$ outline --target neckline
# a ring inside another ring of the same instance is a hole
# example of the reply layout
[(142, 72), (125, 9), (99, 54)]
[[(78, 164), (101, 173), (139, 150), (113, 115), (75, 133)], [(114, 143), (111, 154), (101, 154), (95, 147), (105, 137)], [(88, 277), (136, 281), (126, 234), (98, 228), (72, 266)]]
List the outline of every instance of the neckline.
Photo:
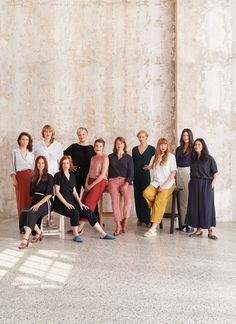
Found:
[(139, 145), (138, 144), (137, 148), (140, 155), (143, 155), (146, 151), (149, 146), (148, 144), (145, 149), (142, 153), (141, 153), (139, 149)]

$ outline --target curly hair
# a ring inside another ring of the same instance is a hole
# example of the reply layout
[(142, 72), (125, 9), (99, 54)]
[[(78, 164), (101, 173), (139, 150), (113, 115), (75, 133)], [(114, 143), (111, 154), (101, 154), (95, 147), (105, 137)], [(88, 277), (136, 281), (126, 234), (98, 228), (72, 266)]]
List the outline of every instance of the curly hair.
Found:
[[(156, 167), (158, 163), (162, 166), (166, 165), (168, 159), (169, 153), (169, 146), (168, 142), (166, 138), (160, 138), (157, 143), (156, 149), (153, 162), (152, 164), (152, 168), (154, 168)], [(167, 149), (164, 153), (163, 156), (160, 150), (160, 145), (162, 144), (167, 144)]]

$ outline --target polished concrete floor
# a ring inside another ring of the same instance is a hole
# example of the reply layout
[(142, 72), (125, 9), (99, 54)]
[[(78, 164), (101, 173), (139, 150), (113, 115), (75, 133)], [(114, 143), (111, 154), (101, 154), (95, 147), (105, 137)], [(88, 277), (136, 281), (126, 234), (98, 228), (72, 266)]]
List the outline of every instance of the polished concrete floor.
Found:
[[(173, 236), (169, 234), (169, 220), (164, 220), (164, 230), (159, 230), (156, 238), (143, 238), (146, 227), (136, 227), (136, 221), (133, 216), (130, 220), (129, 232), (120, 236), (114, 241), (100, 241), (87, 224), (86, 232), (83, 236), (85, 240), (83, 244), (74, 243), (68, 233), (64, 241), (55, 236), (45, 237), (42, 242), (30, 245), (28, 249), (22, 251), (18, 250), (19, 238), (15, 219), (0, 220), (0, 323), (158, 323), (221, 323), (219, 324), (236, 323), (236, 223), (218, 223), (215, 232), (219, 237), (218, 241), (209, 240), (205, 232), (203, 238), (189, 238), (187, 234), (175, 232)], [(114, 228), (112, 219), (106, 219), (106, 229), (111, 233)]]

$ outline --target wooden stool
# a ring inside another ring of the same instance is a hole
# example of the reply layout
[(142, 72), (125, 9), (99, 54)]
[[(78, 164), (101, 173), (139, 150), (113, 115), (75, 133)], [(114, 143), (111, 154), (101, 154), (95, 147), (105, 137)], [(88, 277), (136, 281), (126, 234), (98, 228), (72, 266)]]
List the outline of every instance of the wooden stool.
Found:
[(103, 228), (104, 224), (104, 222), (103, 218), (106, 217), (108, 217), (112, 215), (113, 213), (109, 211), (104, 211), (104, 207), (103, 203), (104, 203), (103, 199), (103, 195), (107, 193), (109, 194), (108, 187), (107, 185), (106, 187), (101, 197), (100, 196), (99, 205), (99, 212), (100, 220), (100, 224)]
[[(180, 209), (180, 200), (179, 195), (180, 191), (184, 191), (183, 190), (182, 188), (177, 188), (173, 191), (172, 196), (172, 205), (170, 219), (171, 217), (170, 230), (170, 234), (173, 234), (174, 232), (174, 220), (176, 216), (175, 213), (175, 202), (177, 199), (177, 213), (179, 228), (182, 228), (181, 212)], [(162, 221), (159, 226), (162, 230), (163, 226)]]

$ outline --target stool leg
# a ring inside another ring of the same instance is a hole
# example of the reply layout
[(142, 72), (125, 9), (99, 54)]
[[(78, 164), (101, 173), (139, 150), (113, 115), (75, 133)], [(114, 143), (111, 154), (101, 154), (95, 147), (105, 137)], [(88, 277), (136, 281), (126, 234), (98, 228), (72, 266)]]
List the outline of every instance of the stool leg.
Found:
[(182, 223), (181, 215), (180, 202), (179, 192), (176, 193), (177, 199), (177, 204), (178, 218), (178, 224), (180, 229), (182, 229), (183, 224)]
[(63, 240), (64, 238), (64, 233), (65, 235), (64, 231), (65, 233), (64, 222), (64, 216), (62, 215), (60, 215), (59, 224), (60, 236)]
[(174, 191), (172, 195), (172, 206), (171, 219), (170, 230), (170, 234), (173, 234), (174, 230), (174, 226), (175, 212), (175, 202), (176, 192)]

